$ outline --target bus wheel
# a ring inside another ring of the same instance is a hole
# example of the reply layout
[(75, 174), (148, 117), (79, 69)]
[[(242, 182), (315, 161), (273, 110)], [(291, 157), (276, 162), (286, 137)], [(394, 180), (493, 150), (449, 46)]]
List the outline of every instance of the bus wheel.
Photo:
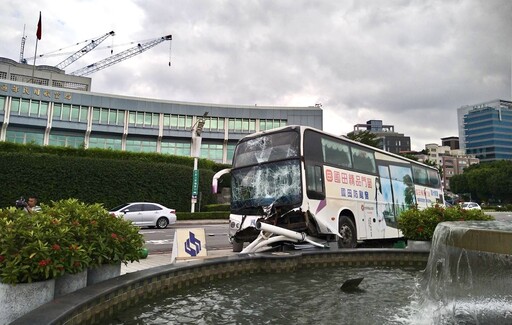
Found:
[(232, 251), (235, 252), (241, 252), (243, 249), (244, 244), (243, 242), (239, 242), (235, 240), (233, 240), (232, 245)]
[(338, 238), (338, 248), (355, 248), (357, 244), (357, 236), (355, 226), (353, 222), (349, 217), (342, 215), (339, 219), (339, 234), (344, 238)]

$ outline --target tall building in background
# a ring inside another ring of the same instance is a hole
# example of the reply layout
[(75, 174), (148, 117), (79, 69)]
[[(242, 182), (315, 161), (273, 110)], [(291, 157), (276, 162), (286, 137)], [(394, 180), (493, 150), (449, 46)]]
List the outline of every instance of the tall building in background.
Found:
[(407, 152), (411, 150), (411, 142), (410, 137), (400, 133), (395, 132), (394, 125), (384, 125), (382, 120), (370, 120), (363, 124), (358, 124), (354, 125), (354, 133), (365, 131), (368, 131), (376, 135), (376, 137), (380, 139), (380, 144), (379, 148), (397, 154), (401, 152)]
[(458, 124), (459, 130), (460, 146), (467, 154), (474, 155), (483, 162), (507, 159), (512, 159), (512, 102), (503, 100), (495, 100), (471, 106), (464, 106), (458, 109)]

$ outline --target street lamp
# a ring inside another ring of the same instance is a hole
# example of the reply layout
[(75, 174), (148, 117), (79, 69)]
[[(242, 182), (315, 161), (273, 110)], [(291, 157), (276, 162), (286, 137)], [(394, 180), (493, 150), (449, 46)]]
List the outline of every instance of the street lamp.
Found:
[(202, 140), (201, 135), (205, 122), (206, 117), (208, 114), (208, 112), (204, 112), (203, 116), (197, 118), (196, 122), (192, 128), (192, 147), (191, 154), (194, 159), (193, 176), (192, 186), (191, 205), (191, 213), (195, 213), (195, 205), (197, 201), (198, 191), (199, 178), (198, 161), (199, 156), (200, 158), (201, 140)]

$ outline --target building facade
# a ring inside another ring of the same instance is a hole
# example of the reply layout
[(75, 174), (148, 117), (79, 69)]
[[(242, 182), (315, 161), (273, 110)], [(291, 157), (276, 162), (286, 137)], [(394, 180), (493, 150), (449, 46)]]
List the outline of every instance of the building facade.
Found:
[(441, 138), (441, 140), (442, 146), (446, 146), (450, 147), (450, 150), (460, 150), (459, 137), (454, 136), (450, 136), (450, 137)]
[(49, 86), (53, 87), (87, 91), (91, 91), (91, 78), (69, 75), (64, 73), (64, 70), (52, 66), (42, 65), (37, 66), (18, 63), (11, 59), (0, 57), (0, 79), (35, 84), (42, 86)]
[(450, 190), (450, 180), (452, 176), (462, 174), (465, 168), (471, 165), (480, 163), (479, 159), (472, 155), (466, 155), (459, 149), (453, 149), (447, 144), (451, 142), (454, 147), (457, 147), (451, 140), (455, 140), (450, 137), (451, 141), (443, 141), (443, 140), (449, 138), (442, 138), (442, 147), (436, 144), (430, 144), (424, 145), (429, 154), (422, 158), (431, 161), (429, 162), (434, 162), (436, 166), (441, 167), (441, 173), (443, 188), (448, 191)]
[(123, 150), (137, 152), (153, 152), (176, 155), (191, 156), (192, 135), (191, 130), (198, 118), (208, 113), (202, 131), (201, 157), (224, 163), (231, 163), (236, 142), (247, 134), (288, 125), (304, 125), (322, 129), (323, 124), (322, 108), (314, 106), (302, 107), (286, 107), (223, 105), (199, 103), (190, 103), (104, 94), (52, 86), (44, 84), (36, 84), (1, 78), (6, 75), (0, 74), (0, 141), (46, 145)]
[(475, 155), (481, 162), (508, 159), (512, 159), (512, 101), (496, 100), (471, 106), (464, 106), (458, 109), (458, 115), (460, 146), (468, 154)]
[(450, 191), (450, 181), (451, 177), (455, 175), (462, 174), (465, 168), (469, 167), (470, 165), (477, 164), (481, 161), (477, 158), (465, 155), (442, 155), (442, 177), (443, 189)]
[(380, 142), (379, 148), (390, 152), (398, 154), (401, 152), (407, 152), (411, 150), (411, 142), (410, 137), (400, 133), (395, 132), (393, 125), (384, 125), (382, 120), (370, 120), (363, 124), (358, 124), (354, 125), (354, 133), (365, 131), (368, 131), (376, 135)]

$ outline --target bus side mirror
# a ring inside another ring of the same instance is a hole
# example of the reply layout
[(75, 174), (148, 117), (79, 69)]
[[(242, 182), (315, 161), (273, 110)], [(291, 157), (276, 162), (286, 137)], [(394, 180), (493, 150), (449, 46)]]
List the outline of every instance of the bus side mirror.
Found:
[(230, 172), (232, 170), (228, 168), (229, 169), (224, 169), (218, 172), (213, 176), (212, 183), (212, 194), (217, 194), (218, 192), (218, 181), (220, 177)]

